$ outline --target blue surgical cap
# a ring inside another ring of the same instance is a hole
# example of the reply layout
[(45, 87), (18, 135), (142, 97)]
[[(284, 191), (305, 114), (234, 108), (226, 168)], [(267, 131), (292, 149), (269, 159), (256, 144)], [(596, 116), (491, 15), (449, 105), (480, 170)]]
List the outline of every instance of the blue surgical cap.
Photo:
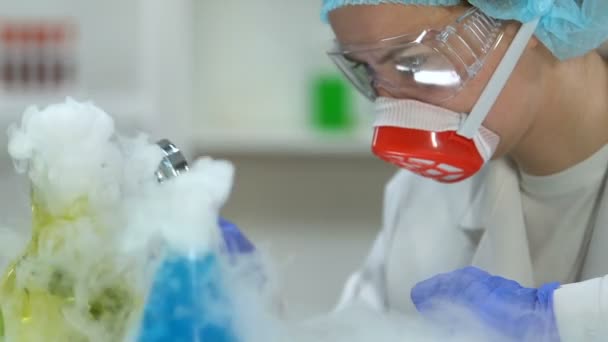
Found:
[[(469, 3), (481, 10), (489, 16), (500, 19), (520, 21), (526, 23), (540, 16), (541, 19), (535, 35), (558, 58), (563, 60), (583, 55), (599, 46), (608, 40), (608, 0), (468, 0)], [(456, 5), (466, 2), (462, 0), (323, 0), (322, 15), (326, 21), (329, 12), (340, 7), (350, 5), (374, 5), (384, 3), (436, 6), (447, 6)]]

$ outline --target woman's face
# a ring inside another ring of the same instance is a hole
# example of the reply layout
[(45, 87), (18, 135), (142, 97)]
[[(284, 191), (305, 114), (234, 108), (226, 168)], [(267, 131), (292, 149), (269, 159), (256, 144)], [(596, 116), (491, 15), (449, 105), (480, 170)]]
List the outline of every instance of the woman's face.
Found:
[[(467, 10), (467, 6), (442, 7), (389, 4), (361, 5), (343, 7), (330, 12), (330, 23), (338, 41), (342, 44), (374, 43), (383, 39), (408, 34), (415, 34), (430, 28), (441, 28), (451, 24)], [(541, 55), (532, 49), (527, 49), (483, 125), (497, 133), (502, 139), (495, 154), (495, 158), (508, 154), (518, 143), (532, 124), (539, 109), (542, 95), (542, 80)], [(488, 57), (483, 67), (474, 79), (470, 80), (458, 94), (440, 105), (453, 111), (468, 113), (476, 103), (481, 93), (503, 56), (518, 28), (518, 24), (511, 23), (505, 27), (505, 34), (497, 48)], [(386, 91), (379, 87), (377, 91), (380, 96), (393, 97)]]

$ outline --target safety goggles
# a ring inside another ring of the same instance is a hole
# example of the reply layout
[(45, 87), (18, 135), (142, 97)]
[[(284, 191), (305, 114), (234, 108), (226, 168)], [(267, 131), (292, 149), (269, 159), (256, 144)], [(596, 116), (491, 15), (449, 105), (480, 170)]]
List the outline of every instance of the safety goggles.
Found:
[(328, 54), (337, 66), (362, 94), (373, 101), (378, 97), (378, 89), (383, 89), (395, 98), (412, 99), (433, 104), (440, 104), (456, 95), (466, 84), (471, 79), (475, 77), (484, 64), (486, 58), (498, 44), (503, 35), (503, 21), (488, 17), (476, 8), (472, 8), (450, 25), (439, 30), (429, 29), (416, 34), (409, 34), (385, 39), (373, 44), (337, 44)]

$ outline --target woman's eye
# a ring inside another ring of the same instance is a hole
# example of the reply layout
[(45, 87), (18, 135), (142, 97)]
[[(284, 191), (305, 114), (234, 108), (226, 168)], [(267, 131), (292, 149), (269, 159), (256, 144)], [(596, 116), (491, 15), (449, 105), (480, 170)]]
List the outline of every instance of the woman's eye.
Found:
[(353, 65), (353, 67), (354, 69), (359, 70), (368, 74), (368, 75), (372, 75), (373, 73), (372, 68), (368, 65), (370, 64), (362, 62), (358, 62)]

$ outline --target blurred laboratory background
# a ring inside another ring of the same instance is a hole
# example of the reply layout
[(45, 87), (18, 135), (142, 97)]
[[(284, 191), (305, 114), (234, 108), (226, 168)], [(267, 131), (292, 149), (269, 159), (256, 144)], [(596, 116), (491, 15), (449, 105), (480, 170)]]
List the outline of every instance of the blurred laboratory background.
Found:
[[(142, 130), (157, 138), (170, 138), (191, 157), (209, 156), (232, 160), (237, 169), (234, 192), (222, 215), (238, 224), (260, 248), (272, 255), (283, 286), (287, 315), (300, 318), (329, 310), (334, 306), (348, 274), (359, 266), (381, 224), (381, 209), (384, 184), (395, 171), (392, 167), (374, 159), (370, 153), (371, 127), (370, 105), (351, 89), (336, 71), (324, 53), (331, 45), (331, 31), (319, 18), (320, 1), (248, 0), (113, 0), (97, 1), (65, 0), (0, 0), (0, 126), (3, 132), (20, 117), (28, 105), (44, 106), (70, 96), (78, 100), (92, 100), (113, 116), (121, 129), (131, 132)], [(28, 187), (14, 172), (6, 151), (6, 133), (0, 135), (0, 195), (0, 226), (26, 227)]]

